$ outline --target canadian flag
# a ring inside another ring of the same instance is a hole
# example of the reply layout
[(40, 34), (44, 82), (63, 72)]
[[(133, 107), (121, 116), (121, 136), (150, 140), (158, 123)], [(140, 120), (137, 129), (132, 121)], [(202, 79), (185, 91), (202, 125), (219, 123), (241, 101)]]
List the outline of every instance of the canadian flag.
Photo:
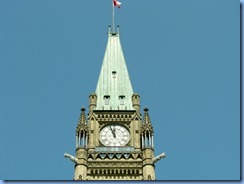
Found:
[(119, 1), (115, 0), (113, 0), (113, 5), (118, 7), (119, 9), (121, 4)]

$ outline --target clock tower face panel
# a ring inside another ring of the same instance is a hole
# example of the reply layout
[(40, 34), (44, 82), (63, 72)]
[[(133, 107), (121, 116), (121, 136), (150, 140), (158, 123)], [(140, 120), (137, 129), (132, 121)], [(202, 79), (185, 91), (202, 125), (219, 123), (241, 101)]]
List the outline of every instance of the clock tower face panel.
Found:
[(128, 130), (124, 126), (117, 124), (110, 124), (101, 129), (100, 134), (100, 139), (101, 143), (105, 146), (123, 146), (127, 145), (130, 139), (130, 134)]

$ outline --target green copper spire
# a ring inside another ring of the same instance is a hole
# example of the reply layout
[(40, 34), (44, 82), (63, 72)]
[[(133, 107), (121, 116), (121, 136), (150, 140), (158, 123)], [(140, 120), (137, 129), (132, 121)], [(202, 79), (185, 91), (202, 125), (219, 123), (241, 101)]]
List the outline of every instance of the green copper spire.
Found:
[(101, 70), (96, 89), (97, 99), (97, 105), (95, 110), (133, 110), (131, 97), (132, 98), (133, 91), (129, 76), (127, 69), (126, 64), (121, 45), (120, 40), (118, 27), (116, 33), (111, 33), (109, 27), (107, 47), (105, 53)]

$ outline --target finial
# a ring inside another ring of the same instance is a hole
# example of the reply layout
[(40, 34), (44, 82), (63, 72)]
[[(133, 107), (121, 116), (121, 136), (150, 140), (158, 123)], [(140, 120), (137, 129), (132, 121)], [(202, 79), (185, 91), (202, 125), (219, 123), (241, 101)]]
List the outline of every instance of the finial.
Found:
[(108, 34), (112, 33), (111, 32), (111, 25), (109, 25), (108, 28)]
[(141, 96), (139, 94), (134, 92), (133, 95), (134, 96)]
[(85, 107), (83, 106), (82, 105), (81, 111), (86, 111)]
[(96, 94), (97, 93), (93, 92), (89, 95), (92, 96), (96, 96)]
[(149, 110), (146, 106), (144, 109), (145, 112), (148, 112)]

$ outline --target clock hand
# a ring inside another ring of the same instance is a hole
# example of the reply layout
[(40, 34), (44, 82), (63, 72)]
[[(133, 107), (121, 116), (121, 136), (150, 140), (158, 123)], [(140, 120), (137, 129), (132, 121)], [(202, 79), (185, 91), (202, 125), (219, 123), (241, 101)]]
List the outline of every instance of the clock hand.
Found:
[(116, 129), (112, 129), (111, 125), (110, 128), (110, 129), (112, 133), (114, 138), (116, 138), (116, 135), (114, 131)]
[(116, 138), (116, 132), (115, 134), (116, 129), (114, 128), (113, 130), (114, 138)]

